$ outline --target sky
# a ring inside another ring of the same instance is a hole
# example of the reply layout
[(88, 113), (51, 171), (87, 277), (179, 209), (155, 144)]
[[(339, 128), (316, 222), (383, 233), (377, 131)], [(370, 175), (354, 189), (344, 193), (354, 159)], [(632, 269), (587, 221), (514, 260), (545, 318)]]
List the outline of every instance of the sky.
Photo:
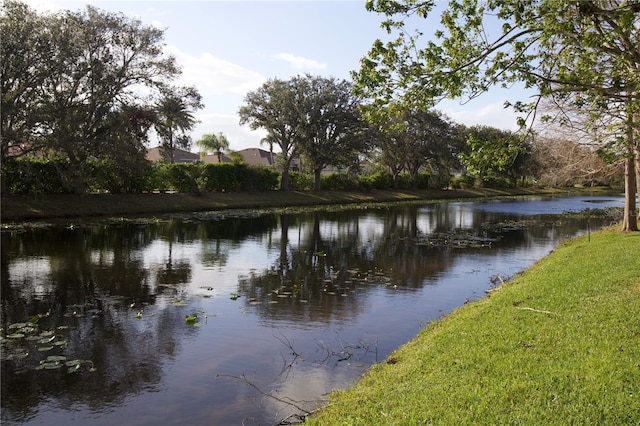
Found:
[[(383, 16), (366, 11), (364, 0), (218, 1), (120, 1), (22, 0), (38, 11), (81, 10), (89, 4), (105, 11), (119, 12), (146, 25), (153, 25), (165, 30), (165, 51), (175, 56), (183, 72), (176, 84), (195, 86), (203, 97), (204, 108), (195, 114), (199, 122), (191, 133), (194, 143), (204, 134), (222, 132), (229, 141), (231, 150), (260, 147), (260, 141), (267, 133), (262, 130), (253, 131), (246, 126), (240, 126), (238, 112), (247, 93), (261, 87), (268, 79), (277, 78), (283, 80), (304, 74), (350, 80), (350, 71), (358, 70), (360, 60), (369, 50), (376, 39), (384, 39), (386, 33), (380, 27)], [(516, 89), (496, 89), (470, 102), (456, 100), (446, 101), (435, 107), (456, 122), (467, 125), (487, 125), (508, 130), (517, 130), (516, 115), (503, 107), (505, 101), (526, 100), (525, 93), (515, 93)], [(156, 146), (158, 141), (152, 140), (150, 146)], [(193, 144), (192, 151), (197, 152), (198, 148)], [(425, 33), (430, 33), (429, 28), (423, 28)]]

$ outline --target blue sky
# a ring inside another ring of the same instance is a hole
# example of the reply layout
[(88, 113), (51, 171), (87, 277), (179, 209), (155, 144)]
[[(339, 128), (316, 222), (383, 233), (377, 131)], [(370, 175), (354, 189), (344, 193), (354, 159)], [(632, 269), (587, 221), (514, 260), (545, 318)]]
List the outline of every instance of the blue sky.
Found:
[[(361, 56), (365, 56), (375, 39), (386, 37), (379, 25), (384, 17), (365, 10), (364, 0), (322, 1), (242, 1), (110, 1), (26, 0), (36, 10), (83, 9), (89, 4), (104, 10), (121, 12), (144, 23), (165, 29), (166, 51), (174, 55), (184, 71), (178, 83), (186, 85), (195, 85), (203, 96), (204, 109), (195, 114), (200, 122), (191, 134), (194, 141), (204, 134), (223, 132), (230, 141), (230, 149), (235, 150), (258, 146), (265, 134), (239, 125), (238, 111), (247, 92), (258, 88), (269, 78), (287, 79), (294, 76), (307, 73), (329, 77), (350, 79), (349, 71), (358, 69)], [(521, 92), (514, 90), (494, 90), (471, 102), (463, 104), (458, 100), (446, 101), (436, 107), (457, 122), (469, 125), (483, 124), (506, 129), (516, 129), (516, 115), (503, 108), (504, 100), (527, 100)], [(425, 33), (433, 32), (423, 28)]]

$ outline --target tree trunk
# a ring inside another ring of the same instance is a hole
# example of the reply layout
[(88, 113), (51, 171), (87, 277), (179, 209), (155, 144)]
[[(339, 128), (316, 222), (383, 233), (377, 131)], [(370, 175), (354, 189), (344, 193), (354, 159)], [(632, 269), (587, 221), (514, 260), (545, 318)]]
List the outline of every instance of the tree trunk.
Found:
[(320, 191), (321, 187), (321, 168), (318, 168), (314, 169), (314, 191)]
[(283, 191), (288, 191), (289, 189), (289, 169), (288, 165), (285, 165), (283, 169), (281, 177), (280, 190)]
[(637, 227), (638, 220), (636, 208), (636, 179), (635, 164), (636, 162), (633, 154), (633, 149), (630, 149), (630, 152), (625, 159), (625, 195), (624, 214), (622, 226), (622, 232), (633, 231), (638, 231), (638, 225)]
[[(636, 183), (636, 189), (638, 196), (638, 200), (640, 200), (640, 141), (636, 141), (635, 152), (635, 166), (636, 180), (635, 185)], [(638, 209), (638, 214), (637, 221), (640, 221), (640, 209)]]

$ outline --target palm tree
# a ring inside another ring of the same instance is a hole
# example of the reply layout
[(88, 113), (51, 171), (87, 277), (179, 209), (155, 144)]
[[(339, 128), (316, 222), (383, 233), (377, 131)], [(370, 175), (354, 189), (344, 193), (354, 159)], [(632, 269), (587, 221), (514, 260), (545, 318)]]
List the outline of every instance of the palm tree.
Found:
[(218, 162), (221, 163), (222, 153), (225, 150), (229, 149), (229, 142), (226, 136), (221, 132), (217, 134), (205, 134), (195, 143), (203, 149), (208, 152), (212, 152), (216, 154), (218, 158)]
[(198, 121), (193, 115), (192, 111), (202, 108), (200, 101), (201, 97), (197, 92), (186, 91), (185, 93), (167, 93), (160, 99), (156, 105), (157, 122), (155, 124), (155, 129), (159, 136), (162, 142), (163, 151), (168, 152), (170, 164), (174, 162), (173, 158), (174, 148), (179, 147), (187, 148), (190, 142), (190, 137), (185, 133), (193, 128)]
[(274, 167), (273, 154), (273, 147), (275, 142), (275, 138), (270, 134), (269, 133), (266, 137), (261, 139), (260, 142), (261, 145), (266, 144), (270, 145), (269, 146), (270, 156), (270, 165)]

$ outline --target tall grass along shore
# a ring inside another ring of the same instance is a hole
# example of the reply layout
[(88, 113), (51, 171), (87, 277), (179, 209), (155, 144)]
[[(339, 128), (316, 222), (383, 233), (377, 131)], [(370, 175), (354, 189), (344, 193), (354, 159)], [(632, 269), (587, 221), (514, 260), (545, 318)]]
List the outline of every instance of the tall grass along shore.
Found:
[(452, 425), (488, 424), (495, 425), (640, 425), (640, 233), (618, 233), (616, 227), (567, 241), (549, 255), (515, 278), (490, 292), (485, 298), (465, 305), (442, 319), (430, 324), (414, 339), (390, 355), (385, 362), (375, 365), (351, 389), (333, 392), (326, 406), (308, 420), (311, 425), (408, 425), (429, 424)]

